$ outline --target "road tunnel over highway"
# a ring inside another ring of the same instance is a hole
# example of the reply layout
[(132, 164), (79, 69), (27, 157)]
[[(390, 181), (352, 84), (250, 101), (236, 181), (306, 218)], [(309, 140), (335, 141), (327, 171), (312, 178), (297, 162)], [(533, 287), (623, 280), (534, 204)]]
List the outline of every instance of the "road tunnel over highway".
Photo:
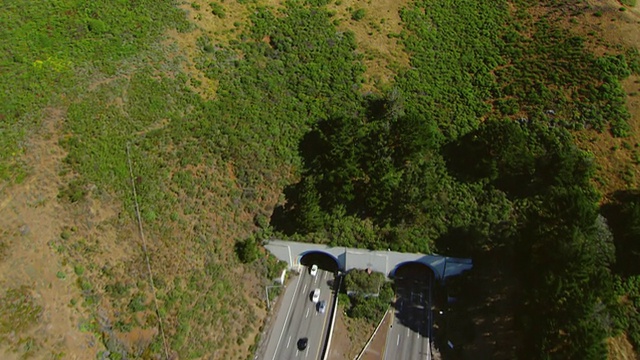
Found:
[(433, 269), (427, 265), (421, 262), (413, 261), (401, 263), (392, 270), (391, 275), (389, 276), (397, 280), (402, 279), (410, 279), (415, 281), (426, 282), (435, 277), (435, 273)]
[(313, 250), (312, 251), (304, 252), (301, 256), (300, 260), (300, 264), (304, 266), (310, 267), (313, 265), (317, 265), (319, 269), (327, 271), (333, 273), (337, 273), (339, 269), (338, 260), (332, 255), (325, 252)]
[(416, 261), (410, 261), (399, 264), (393, 271), (394, 285), (396, 296), (392, 304), (392, 324), (388, 330), (383, 360), (427, 359), (431, 358), (430, 346), (432, 325), (432, 287), (435, 276), (434, 270), (424, 263)]

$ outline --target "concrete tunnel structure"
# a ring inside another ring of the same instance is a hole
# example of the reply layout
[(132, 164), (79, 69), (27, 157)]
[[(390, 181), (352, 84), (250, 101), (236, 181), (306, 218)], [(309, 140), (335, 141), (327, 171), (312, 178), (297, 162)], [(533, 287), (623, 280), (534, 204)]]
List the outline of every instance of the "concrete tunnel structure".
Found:
[(443, 282), (447, 278), (471, 269), (473, 265), (471, 259), (454, 258), (435, 254), (430, 255), (415, 253), (404, 253), (392, 251), (376, 251), (364, 249), (341, 247), (333, 247), (325, 245), (278, 240), (272, 239), (265, 242), (265, 248), (280, 260), (287, 262), (289, 269), (297, 269), (302, 266), (301, 261), (304, 256), (313, 253), (320, 253), (328, 255), (334, 259), (340, 271), (345, 272), (354, 269), (368, 269), (385, 274), (388, 278), (393, 278), (397, 269), (406, 263), (420, 263), (426, 265), (434, 272), (436, 280)]

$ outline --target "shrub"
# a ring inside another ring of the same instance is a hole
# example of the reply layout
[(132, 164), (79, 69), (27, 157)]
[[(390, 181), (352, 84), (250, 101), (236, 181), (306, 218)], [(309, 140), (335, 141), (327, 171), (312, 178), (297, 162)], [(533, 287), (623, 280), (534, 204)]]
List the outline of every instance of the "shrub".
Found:
[(251, 263), (258, 259), (260, 255), (260, 250), (259, 252), (258, 244), (254, 237), (252, 237), (242, 241), (238, 241), (235, 246), (235, 251), (240, 261), (246, 264)]
[(102, 21), (97, 19), (87, 19), (87, 27), (90, 32), (97, 34), (102, 34), (107, 32), (108, 28), (106, 24)]
[(79, 265), (75, 265), (74, 267), (74, 271), (77, 276), (82, 276), (85, 270), (83, 266)]
[(87, 196), (86, 183), (82, 180), (76, 180), (71, 181), (65, 188), (60, 189), (58, 196), (59, 199), (67, 201), (71, 203), (75, 203), (85, 198), (86, 194)]
[(138, 294), (129, 302), (128, 307), (131, 312), (139, 312), (145, 310), (146, 308), (145, 303), (144, 305), (145, 298), (144, 294)]
[(222, 19), (226, 17), (226, 12), (223, 6), (217, 3), (213, 2), (212, 2), (209, 4), (212, 10), (212, 14), (216, 15), (217, 17)]
[(354, 11), (353, 11), (351, 15), (352, 20), (357, 21), (358, 21), (364, 18), (365, 16), (365, 10), (363, 9), (358, 9)]

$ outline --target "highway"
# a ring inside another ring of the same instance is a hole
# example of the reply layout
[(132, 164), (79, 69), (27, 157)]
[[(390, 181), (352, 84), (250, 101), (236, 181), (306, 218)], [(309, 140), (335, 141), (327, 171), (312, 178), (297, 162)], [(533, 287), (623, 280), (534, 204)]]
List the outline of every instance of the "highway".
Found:
[(384, 360), (431, 360), (430, 341), (432, 324), (431, 311), (431, 287), (432, 277), (419, 281), (412, 278), (396, 279), (396, 291), (395, 314), (387, 336), (384, 354)]
[[(309, 270), (306, 266), (303, 272), (291, 282), (290, 287), (294, 285), (293, 294), (289, 302), (283, 302), (277, 316), (276, 322), (283, 325), (274, 328), (270, 335), (268, 348), (264, 355), (264, 360), (276, 360), (297, 359), (320, 360), (327, 333), (326, 332), (330, 319), (330, 315), (333, 304), (332, 290), (328, 284), (334, 281), (333, 273), (319, 269), (315, 277), (309, 274)], [(317, 309), (317, 304), (311, 301), (311, 292), (316, 288), (320, 289), (320, 301), (326, 300), (326, 311), (322, 315)], [(308, 346), (302, 351), (298, 349), (297, 343), (299, 339), (304, 337), (308, 338)]]

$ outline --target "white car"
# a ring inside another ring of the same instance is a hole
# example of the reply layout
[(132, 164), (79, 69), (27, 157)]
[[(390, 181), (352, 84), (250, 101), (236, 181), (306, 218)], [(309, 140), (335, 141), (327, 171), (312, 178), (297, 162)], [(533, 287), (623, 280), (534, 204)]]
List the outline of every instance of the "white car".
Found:
[(318, 266), (314, 264), (314, 266), (313, 264), (310, 270), (310, 275), (312, 276), (316, 276), (318, 270)]
[(320, 290), (321, 289), (317, 288), (313, 290), (312, 294), (311, 299), (313, 303), (317, 303), (319, 300), (320, 294)]

